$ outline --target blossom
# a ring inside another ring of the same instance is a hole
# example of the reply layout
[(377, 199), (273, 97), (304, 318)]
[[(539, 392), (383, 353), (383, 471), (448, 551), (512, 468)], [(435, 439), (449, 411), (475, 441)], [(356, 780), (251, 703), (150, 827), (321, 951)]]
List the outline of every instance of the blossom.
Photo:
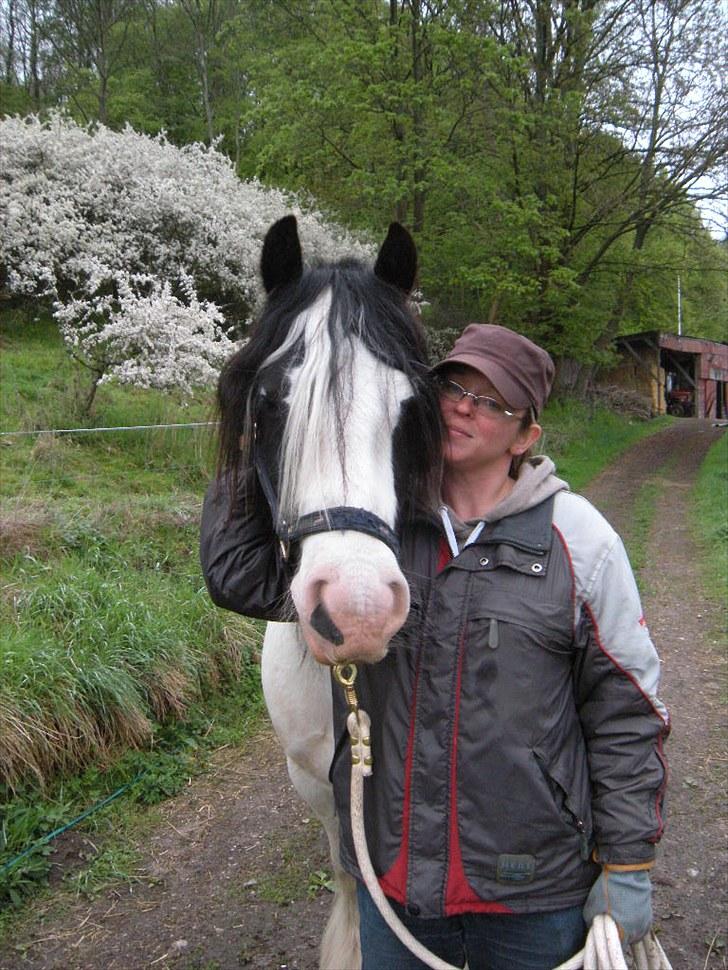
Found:
[(373, 248), (282, 191), (237, 178), (229, 159), (212, 147), (196, 144), (177, 148), (164, 137), (139, 134), (129, 127), (118, 133), (101, 125), (83, 127), (57, 112), (47, 119), (11, 117), (0, 120), (0, 261), (8, 289), (15, 294), (49, 303), (68, 349), (98, 375), (143, 386), (187, 388), (211, 382), (245, 330), (262, 296), (258, 267), (263, 238), (271, 223), (291, 212), (297, 216), (304, 251), (309, 258), (330, 259), (346, 254), (369, 261)]

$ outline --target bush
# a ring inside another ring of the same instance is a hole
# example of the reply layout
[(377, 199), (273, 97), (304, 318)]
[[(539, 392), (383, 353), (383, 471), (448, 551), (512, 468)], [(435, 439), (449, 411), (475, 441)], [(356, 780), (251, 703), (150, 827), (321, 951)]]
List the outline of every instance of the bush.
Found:
[(0, 119), (0, 166), (3, 176), (0, 204), (0, 262), (10, 293), (50, 303), (69, 352), (92, 371), (94, 384), (111, 378), (144, 387), (183, 388), (210, 382), (244, 330), (260, 294), (258, 267), (263, 236), (272, 222), (294, 210), (307, 256), (334, 258), (344, 253), (369, 259), (372, 250), (314, 212), (304, 212), (294, 198), (254, 182), (240, 182), (229, 160), (214, 148), (196, 144), (177, 149), (162, 135), (153, 139), (129, 129), (117, 133), (101, 125), (86, 129), (58, 113), (45, 121), (36, 116)]

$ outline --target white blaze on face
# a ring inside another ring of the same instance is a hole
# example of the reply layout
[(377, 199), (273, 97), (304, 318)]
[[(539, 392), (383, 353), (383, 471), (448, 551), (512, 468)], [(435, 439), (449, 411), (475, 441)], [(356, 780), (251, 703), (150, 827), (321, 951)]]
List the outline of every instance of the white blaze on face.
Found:
[[(413, 393), (406, 376), (379, 361), (357, 338), (345, 349), (350, 358), (341, 365), (342, 421), (337, 423), (328, 390), (331, 343), (326, 323), (329, 298), (325, 295), (305, 314), (306, 350), (302, 363), (289, 372), (289, 418), (284, 447), (284, 471), (281, 484), (281, 503), (289, 516), (340, 506), (366, 509), (394, 527), (397, 510), (393, 465), (392, 440), (403, 402)], [(381, 541), (369, 535), (349, 530), (314, 535), (303, 539), (300, 566), (290, 588), (305, 639), (317, 660), (326, 663), (354, 660), (374, 663), (385, 655), (389, 640), (405, 621), (409, 608), (409, 590), (392, 551)], [(344, 639), (338, 646), (315, 631), (309, 622), (313, 612), (321, 606)]]

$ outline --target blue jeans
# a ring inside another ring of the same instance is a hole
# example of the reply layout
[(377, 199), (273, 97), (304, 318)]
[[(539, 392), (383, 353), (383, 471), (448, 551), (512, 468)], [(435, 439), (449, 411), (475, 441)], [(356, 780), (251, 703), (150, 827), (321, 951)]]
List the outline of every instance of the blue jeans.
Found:
[[(458, 967), (464, 967), (466, 959), (469, 970), (551, 970), (583, 948), (586, 932), (581, 906), (545, 913), (503, 915), (499, 914), (467, 914), (452, 917), (427, 919), (408, 916), (399, 904), (392, 902), (393, 908), (403, 923), (420, 942), (442, 959)], [(362, 970), (426, 970), (426, 965), (409, 952), (386, 925), (365, 887), (359, 883), (358, 892), (362, 954)]]

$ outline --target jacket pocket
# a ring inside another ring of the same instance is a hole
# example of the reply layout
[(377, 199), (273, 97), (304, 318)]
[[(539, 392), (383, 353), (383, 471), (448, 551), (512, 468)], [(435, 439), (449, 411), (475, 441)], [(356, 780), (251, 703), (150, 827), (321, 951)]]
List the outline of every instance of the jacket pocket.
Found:
[(573, 783), (566, 779), (559, 766), (553, 762), (549, 762), (544, 752), (539, 749), (533, 749), (532, 754), (551, 792), (555, 806), (563, 820), (575, 830), (579, 838), (580, 857), (585, 861), (589, 859), (591, 851), (591, 829), (590, 812), (585, 800), (577, 797), (573, 789)]

